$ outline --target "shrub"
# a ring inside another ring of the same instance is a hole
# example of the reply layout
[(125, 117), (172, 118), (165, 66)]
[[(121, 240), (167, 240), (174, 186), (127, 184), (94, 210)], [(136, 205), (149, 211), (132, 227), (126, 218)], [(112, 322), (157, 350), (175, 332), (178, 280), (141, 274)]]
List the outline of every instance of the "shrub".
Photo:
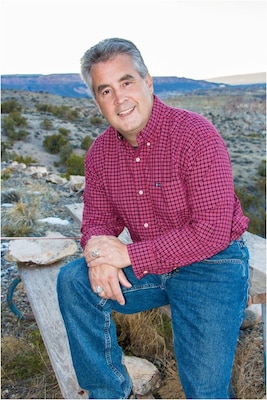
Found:
[(26, 118), (21, 116), (22, 115), (18, 112), (11, 112), (8, 116), (4, 116), (3, 119), (3, 130), (10, 140), (11, 139), (12, 141), (17, 140), (23, 140), (28, 134), (25, 130), (17, 131), (16, 128), (26, 127), (27, 125), (27, 120)]
[(14, 161), (17, 161), (19, 163), (23, 163), (28, 166), (28, 165), (33, 164), (38, 162), (38, 161), (30, 156), (26, 156), (26, 157), (19, 155), (18, 155), (14, 157)]
[(60, 127), (58, 130), (59, 133), (63, 136), (67, 137), (69, 135), (70, 131), (68, 129)]
[(73, 151), (73, 149), (70, 143), (67, 143), (61, 147), (59, 154), (61, 163), (65, 165), (66, 165)]
[(73, 152), (70, 156), (69, 160), (66, 163), (67, 167), (68, 167), (66, 175), (66, 177), (70, 178), (68, 177), (71, 175), (84, 175), (84, 156), (80, 156), (74, 153)]
[(42, 112), (46, 112), (51, 113), (55, 116), (62, 119), (65, 119), (69, 121), (75, 121), (79, 116), (78, 111), (67, 106), (54, 106), (46, 104), (37, 104), (36, 107), (37, 111)]
[(45, 118), (41, 123), (40, 125), (42, 126), (40, 127), (46, 130), (52, 130), (53, 128), (53, 122), (47, 118)]
[(27, 127), (27, 119), (20, 114), (20, 113), (16, 111), (9, 113), (9, 118), (12, 118), (16, 127)]
[(94, 125), (102, 125), (104, 123), (104, 119), (100, 116), (92, 116), (90, 119), (91, 124)]
[(263, 174), (266, 174), (266, 162), (262, 161), (258, 171), (258, 175), (257, 175), (252, 183), (235, 188), (236, 193), (241, 203), (244, 213), (249, 217), (250, 221), (248, 229), (250, 232), (265, 238), (266, 236), (266, 217), (265, 206), (266, 180)]
[(16, 101), (14, 100), (7, 100), (1, 104), (1, 113), (3, 114), (7, 114), (13, 112), (20, 112), (22, 109), (21, 105)]
[(22, 237), (27, 236), (34, 231), (34, 224), (36, 217), (37, 212), (38, 202), (35, 197), (27, 203), (20, 201), (14, 205), (14, 207), (7, 210), (2, 218), (2, 228), (4, 235), (9, 236), (15, 237), (22, 236)]
[(89, 136), (88, 135), (84, 137), (81, 143), (81, 149), (87, 151), (89, 149), (93, 142), (93, 139)]
[(266, 177), (266, 160), (262, 160), (262, 161), (259, 167), (258, 168), (258, 175), (262, 177)]
[(66, 138), (59, 134), (54, 134), (50, 136), (48, 136), (44, 139), (43, 144), (44, 148), (51, 154), (58, 154), (62, 146), (66, 145), (68, 142), (68, 140)]

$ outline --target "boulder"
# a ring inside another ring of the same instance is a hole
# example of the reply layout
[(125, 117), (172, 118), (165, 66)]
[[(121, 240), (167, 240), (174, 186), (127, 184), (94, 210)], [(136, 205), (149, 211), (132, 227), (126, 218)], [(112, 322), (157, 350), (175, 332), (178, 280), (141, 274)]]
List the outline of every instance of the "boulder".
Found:
[(135, 395), (140, 395), (142, 396), (150, 394), (150, 397), (146, 396), (146, 398), (154, 398), (151, 396), (151, 392), (159, 387), (160, 383), (160, 374), (157, 368), (152, 363), (145, 359), (140, 358), (133, 356), (124, 356), (124, 362), (125, 366), (132, 380), (133, 386), (133, 391)]
[(47, 236), (44, 238), (19, 239), (10, 241), (8, 251), (5, 258), (9, 261), (13, 261), (23, 263), (31, 263), (41, 265), (49, 265), (54, 263), (67, 256), (75, 254), (78, 249), (77, 245), (73, 239), (69, 239), (57, 232), (48, 232)]

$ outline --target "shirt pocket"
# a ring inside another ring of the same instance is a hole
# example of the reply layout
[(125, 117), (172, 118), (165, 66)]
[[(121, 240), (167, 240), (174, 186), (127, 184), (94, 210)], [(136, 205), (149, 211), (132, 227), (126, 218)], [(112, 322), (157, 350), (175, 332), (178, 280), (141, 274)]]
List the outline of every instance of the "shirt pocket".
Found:
[(187, 193), (186, 188), (182, 180), (178, 179), (174, 179), (170, 181), (156, 182), (155, 181), (152, 189), (153, 193), (154, 209), (158, 218), (158, 223), (169, 226), (177, 227), (181, 226), (188, 220), (189, 216), (189, 210), (187, 198)]

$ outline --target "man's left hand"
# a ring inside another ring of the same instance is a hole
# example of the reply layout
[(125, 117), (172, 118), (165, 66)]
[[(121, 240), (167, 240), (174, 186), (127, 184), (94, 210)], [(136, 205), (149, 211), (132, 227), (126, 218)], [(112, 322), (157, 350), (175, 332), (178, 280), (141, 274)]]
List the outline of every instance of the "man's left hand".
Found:
[(129, 266), (131, 263), (127, 249), (127, 245), (123, 244), (116, 236), (110, 236), (102, 235), (100, 236), (92, 236), (87, 243), (84, 251), (84, 255), (89, 266), (94, 267), (104, 264), (110, 265), (120, 269)]

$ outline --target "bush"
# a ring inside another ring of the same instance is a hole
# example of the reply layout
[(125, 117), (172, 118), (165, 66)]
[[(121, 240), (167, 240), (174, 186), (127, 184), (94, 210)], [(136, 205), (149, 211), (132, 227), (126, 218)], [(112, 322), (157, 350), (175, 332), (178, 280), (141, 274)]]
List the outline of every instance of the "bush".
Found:
[(1, 104), (1, 113), (3, 114), (7, 114), (13, 112), (20, 112), (22, 109), (21, 105), (16, 101), (14, 100), (7, 100)]
[(84, 156), (80, 156), (74, 153), (73, 152), (70, 156), (69, 160), (66, 163), (67, 167), (68, 167), (66, 175), (66, 176), (68, 179), (70, 175), (79, 175), (83, 176), (84, 174)]
[(21, 116), (22, 115), (18, 112), (11, 112), (8, 116), (4, 116), (3, 119), (3, 129), (4, 133), (8, 136), (8, 138), (12, 140), (12, 141), (17, 140), (23, 140), (28, 134), (25, 130), (17, 131), (16, 128), (27, 127), (27, 120), (26, 118)]
[(94, 125), (102, 125), (104, 123), (104, 119), (100, 116), (92, 116), (90, 119), (91, 124)]
[(38, 161), (30, 156), (26, 156), (26, 157), (19, 155), (18, 155), (14, 157), (14, 161), (17, 161), (19, 163), (23, 163), (27, 166), (31, 164), (37, 163)]
[(266, 174), (266, 161), (264, 160), (260, 165), (258, 170), (258, 174), (252, 182), (251, 184), (240, 186), (242, 187), (236, 187), (235, 191), (241, 203), (244, 214), (248, 216), (250, 220), (248, 230), (252, 233), (260, 236), (266, 238), (266, 213), (265, 209), (266, 205), (265, 203), (266, 195), (265, 197), (266, 189), (266, 180), (264, 174)]
[(262, 161), (259, 167), (258, 168), (258, 175), (262, 177), (266, 177), (266, 160), (262, 160)]
[(70, 132), (68, 129), (60, 127), (58, 130), (59, 133), (63, 136), (68, 137), (68, 136)]
[(53, 128), (53, 122), (47, 118), (45, 118), (41, 123), (41, 128), (45, 129), (46, 130), (52, 130)]
[(70, 143), (66, 143), (65, 145), (61, 147), (59, 154), (60, 156), (60, 160), (62, 164), (66, 165), (73, 151), (73, 149)]
[(88, 135), (84, 137), (81, 143), (81, 149), (87, 151), (89, 149), (93, 142), (93, 139), (89, 136)]
[(23, 236), (21, 237), (27, 236), (34, 231), (34, 225), (37, 215), (38, 206), (38, 202), (36, 198), (33, 198), (27, 203), (20, 201), (14, 205), (14, 207), (7, 210), (2, 218), (2, 228), (4, 235), (9, 236), (16, 237)]
[(51, 154), (58, 154), (60, 151), (61, 147), (67, 144), (68, 142), (68, 140), (66, 138), (59, 134), (54, 134), (50, 136), (48, 136), (44, 139), (43, 144), (44, 148)]
[(65, 119), (69, 121), (75, 121), (79, 116), (78, 111), (67, 106), (54, 106), (46, 104), (37, 104), (36, 107), (37, 111), (42, 112), (46, 112), (51, 113), (55, 116), (62, 119)]

